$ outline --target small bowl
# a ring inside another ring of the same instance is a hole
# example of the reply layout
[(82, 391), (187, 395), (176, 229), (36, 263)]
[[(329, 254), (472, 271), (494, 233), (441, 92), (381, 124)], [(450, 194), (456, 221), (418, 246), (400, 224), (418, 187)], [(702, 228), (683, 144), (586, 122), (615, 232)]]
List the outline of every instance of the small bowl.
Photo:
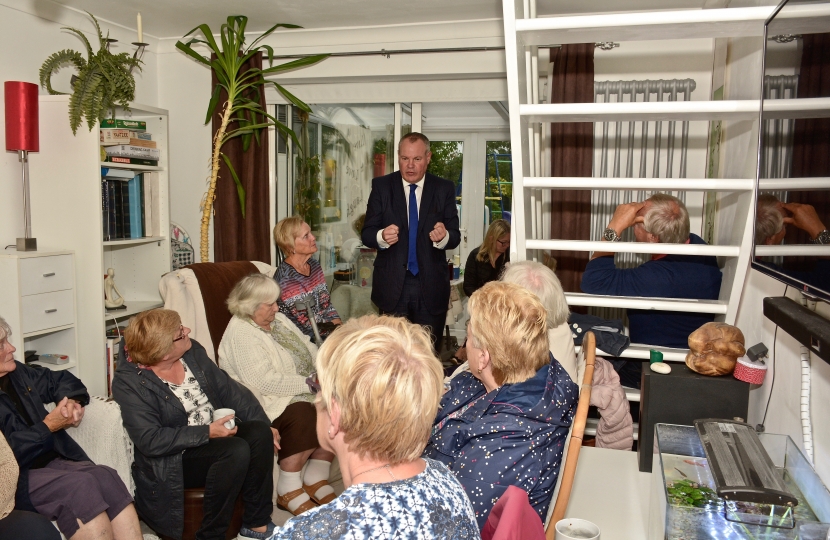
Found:
[(559, 521), (555, 524), (555, 540), (600, 540), (600, 528), (595, 524), (586, 520), (575, 518), (567, 518)]

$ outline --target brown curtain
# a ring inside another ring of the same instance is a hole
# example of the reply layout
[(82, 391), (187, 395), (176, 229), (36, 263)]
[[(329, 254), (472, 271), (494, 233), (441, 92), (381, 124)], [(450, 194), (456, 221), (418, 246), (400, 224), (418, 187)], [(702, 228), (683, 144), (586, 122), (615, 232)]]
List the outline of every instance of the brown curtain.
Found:
[[(594, 101), (594, 43), (581, 44), (568, 44), (551, 50), (551, 60), (553, 64), (552, 103), (585, 103)], [(593, 152), (593, 124), (589, 122), (577, 123), (553, 123), (551, 131), (551, 153), (552, 177), (591, 177)], [(591, 190), (552, 190), (551, 226), (552, 239), (590, 240)], [(559, 252), (553, 254), (557, 259), (557, 274), (566, 292), (579, 292), (582, 275), (589, 258), (589, 252)]]
[[(243, 152), (242, 137), (229, 140), (223, 147), (223, 153), (229, 157), (246, 192), (246, 216), (243, 220), (235, 182), (229, 170), (221, 158), (214, 207), (214, 262), (220, 262), (253, 260), (271, 263), (269, 220), (269, 182), (268, 137), (267, 130), (261, 130), (258, 143), (252, 140), (247, 152)], [(212, 132), (214, 137), (221, 123), (221, 105), (227, 100), (227, 93), (222, 90), (217, 111), (212, 120)], [(243, 70), (253, 67), (262, 69), (262, 54), (258, 53), (248, 61)], [(261, 105), (265, 107), (265, 89), (261, 87), (259, 99)], [(217, 84), (216, 74), (212, 72), (212, 90)], [(238, 124), (232, 121), (228, 129), (234, 129)]]
[[(823, 177), (830, 176), (830, 118), (817, 118), (795, 120), (792, 170), (791, 177)], [(830, 97), (830, 33), (822, 34), (805, 34), (803, 40), (803, 50), (799, 74), (798, 89), (798, 98)], [(830, 215), (830, 191), (801, 191), (788, 193), (790, 202), (811, 204), (825, 223)], [(809, 237), (805, 232), (793, 226), (788, 226), (784, 243), (809, 243)], [(791, 269), (803, 269), (805, 263), (815, 262), (815, 257), (788, 257), (785, 266)]]

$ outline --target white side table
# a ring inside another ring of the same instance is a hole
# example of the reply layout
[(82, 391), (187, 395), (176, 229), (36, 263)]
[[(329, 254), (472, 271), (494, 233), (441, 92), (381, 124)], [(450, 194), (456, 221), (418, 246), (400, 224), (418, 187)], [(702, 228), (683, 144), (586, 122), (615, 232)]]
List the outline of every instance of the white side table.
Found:
[(651, 473), (639, 472), (636, 452), (589, 447), (583, 447), (580, 452), (569, 504), (565, 516), (589, 520), (600, 527), (602, 540), (642, 540), (647, 538), (649, 510)]
[(69, 356), (69, 363), (60, 365), (35, 363), (54, 370), (68, 369), (77, 376), (78, 356), (76, 318), (75, 269), (74, 251), (30, 252), (9, 251), (0, 254), (0, 306), (0, 312), (12, 329), (11, 342), (16, 348), (15, 358), (23, 362), (25, 350), (35, 350), (40, 354), (61, 354)]

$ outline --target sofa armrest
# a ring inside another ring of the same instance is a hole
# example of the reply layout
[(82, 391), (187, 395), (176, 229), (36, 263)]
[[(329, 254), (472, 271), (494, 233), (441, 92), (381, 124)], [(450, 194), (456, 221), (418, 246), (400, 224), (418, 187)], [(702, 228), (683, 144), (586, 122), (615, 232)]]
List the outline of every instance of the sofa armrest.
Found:
[(133, 445), (122, 423), (119, 405), (113, 401), (109, 401), (94, 395), (85, 409), (84, 417), (80, 425), (76, 428), (68, 428), (67, 432), (83, 449), (94, 463), (108, 466), (114, 468), (132, 495), (136, 492), (131, 473), (131, 466), (134, 458)]

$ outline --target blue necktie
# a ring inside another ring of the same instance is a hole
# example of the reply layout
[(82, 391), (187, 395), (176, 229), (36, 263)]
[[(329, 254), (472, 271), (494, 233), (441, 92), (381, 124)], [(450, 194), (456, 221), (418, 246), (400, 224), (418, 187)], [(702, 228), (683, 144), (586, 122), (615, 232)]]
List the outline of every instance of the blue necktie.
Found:
[(418, 224), (418, 208), (416, 194), (417, 184), (410, 184), (409, 205), (409, 245), (407, 267), (413, 275), (417, 275), (419, 271), (416, 252), (416, 243)]

